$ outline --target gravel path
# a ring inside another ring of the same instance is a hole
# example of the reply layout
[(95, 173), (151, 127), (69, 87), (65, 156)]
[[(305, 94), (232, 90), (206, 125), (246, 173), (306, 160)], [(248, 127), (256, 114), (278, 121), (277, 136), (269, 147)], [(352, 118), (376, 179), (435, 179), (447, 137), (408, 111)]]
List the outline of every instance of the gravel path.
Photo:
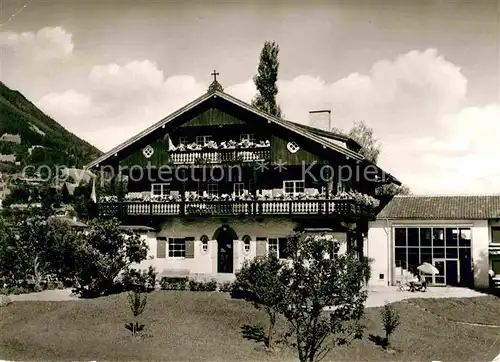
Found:
[[(427, 292), (418, 292), (400, 291), (393, 287), (369, 288), (369, 295), (366, 303), (366, 307), (379, 307), (386, 304), (413, 298), (461, 298), (485, 296), (486, 295), (466, 288), (444, 287), (432, 287), (428, 288)], [(10, 295), (11, 301), (60, 301), (83, 300), (72, 294), (71, 289), (65, 289), (61, 290), (49, 290), (35, 293), (16, 295)]]

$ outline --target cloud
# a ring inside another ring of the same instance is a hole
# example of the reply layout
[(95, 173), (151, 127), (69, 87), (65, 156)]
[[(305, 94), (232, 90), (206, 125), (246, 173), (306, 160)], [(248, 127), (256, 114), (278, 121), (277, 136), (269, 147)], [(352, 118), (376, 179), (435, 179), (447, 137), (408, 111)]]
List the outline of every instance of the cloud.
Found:
[[(332, 82), (326, 82), (323, 78), (305, 75), (279, 81), (278, 99), (287, 119), (302, 123), (308, 123), (308, 110), (326, 108), (332, 109), (332, 126), (348, 129), (354, 120), (364, 120), (375, 132), (383, 146), (379, 164), (409, 185), (416, 192), (457, 192), (466, 190), (470, 192), (491, 191), (500, 188), (500, 177), (495, 176), (494, 155), (498, 148), (490, 135), (498, 131), (499, 108), (495, 105), (479, 108), (463, 108), (467, 99), (467, 80), (460, 67), (447, 60), (434, 49), (411, 51), (389, 60), (376, 62), (367, 74), (353, 73)], [(146, 60), (121, 64), (98, 65), (90, 70), (88, 80), (88, 92), (80, 93), (76, 90), (47, 94), (38, 103), (44, 110), (73, 131), (105, 150), (109, 149), (191, 101), (205, 92), (207, 86), (190, 76), (165, 76), (155, 63)], [(226, 92), (249, 103), (256, 92), (252, 79), (239, 84), (225, 85)]]
[(57, 60), (68, 56), (73, 52), (74, 46), (72, 39), (72, 35), (61, 27), (45, 27), (36, 32), (25, 32), (21, 33), (13, 32), (0, 32), (0, 46), (4, 49), (4, 54), (18, 59), (34, 61), (48, 61)]

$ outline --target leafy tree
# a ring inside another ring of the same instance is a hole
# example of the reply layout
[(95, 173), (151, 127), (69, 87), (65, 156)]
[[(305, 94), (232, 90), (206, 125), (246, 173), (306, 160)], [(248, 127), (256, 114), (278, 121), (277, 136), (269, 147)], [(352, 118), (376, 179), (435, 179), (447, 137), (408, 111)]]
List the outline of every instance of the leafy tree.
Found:
[(279, 310), (279, 305), (285, 297), (286, 293), (286, 286), (282, 284), (279, 278), (279, 273), (284, 264), (273, 254), (264, 258), (256, 258), (250, 261), (245, 261), (242, 267), (236, 274), (235, 287), (250, 293), (252, 301), (257, 309), (261, 308), (265, 310), (269, 317), (268, 333), (266, 343), (267, 347), (272, 348), (277, 314)]
[(360, 152), (367, 160), (376, 164), (381, 150), (381, 145), (379, 141), (375, 138), (374, 134), (373, 129), (368, 127), (363, 121), (355, 121), (353, 127), (347, 132), (337, 128), (331, 129), (333, 131), (346, 136), (352, 139), (360, 144), (361, 148)]
[(78, 286), (77, 290), (82, 296), (91, 297), (109, 293), (113, 290), (114, 282), (120, 273), (133, 263), (139, 263), (147, 258), (147, 252), (148, 248), (145, 242), (138, 235), (126, 230), (119, 229), (117, 223), (110, 221), (95, 220), (88, 223), (89, 229), (84, 233), (79, 234), (80, 238), (74, 258), (75, 262), (75, 275)]
[[(339, 245), (329, 238), (297, 235), (293, 242), (289, 243), (292, 260), (291, 265), (285, 265), (280, 274), (281, 282), (288, 287), (286, 296), (280, 305), (280, 311), (289, 322), (296, 340), (294, 344), (298, 352), (300, 361), (318, 361), (325, 357), (328, 352), (337, 345), (345, 344), (356, 338), (361, 338), (362, 328), (359, 322), (363, 315), (367, 293), (361, 289), (364, 276), (364, 264), (352, 253), (338, 255)], [(331, 311), (325, 311), (326, 307), (331, 307)]]
[(272, 42), (266, 41), (261, 52), (257, 75), (253, 78), (258, 93), (252, 101), (252, 105), (257, 108), (274, 116), (281, 117), (281, 111), (280, 107), (277, 103), (276, 98), (278, 91), (277, 83), (278, 77), (279, 62), (278, 58), (279, 52), (279, 46), (274, 41)]
[(69, 226), (63, 223), (53, 222), (49, 222), (44, 216), (37, 214), (21, 213), (17, 213), (12, 215), (9, 219), (4, 219), (0, 225), (0, 269), (3, 277), (15, 285), (15, 280), (25, 280), (29, 278), (33, 281), (35, 290), (41, 290), (41, 281), (46, 275), (51, 274), (56, 270), (58, 260), (54, 257), (58, 254), (57, 239), (70, 240), (73, 232)]
[(400, 318), (399, 314), (390, 304), (386, 304), (381, 311), (381, 317), (385, 333), (384, 349), (390, 346), (390, 337), (392, 334), (400, 324)]

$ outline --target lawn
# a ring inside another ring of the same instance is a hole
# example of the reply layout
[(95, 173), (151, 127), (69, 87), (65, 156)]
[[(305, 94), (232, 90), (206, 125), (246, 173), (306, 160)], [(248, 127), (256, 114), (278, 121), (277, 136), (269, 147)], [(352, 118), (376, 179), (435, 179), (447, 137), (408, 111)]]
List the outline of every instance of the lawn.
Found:
[[(125, 294), (84, 301), (58, 302), (15, 302), (8, 306), (0, 309), (0, 359), (21, 360), (180, 360), (240, 361), (245, 360), (294, 360), (295, 351), (284, 347), (273, 353), (266, 352), (261, 343), (243, 336), (244, 325), (266, 324), (266, 315), (244, 301), (232, 300), (224, 293), (160, 291), (149, 294), (148, 305), (140, 321), (146, 324), (146, 329), (141, 337), (132, 338), (130, 332), (124, 328), (124, 324), (132, 321)], [(401, 314), (401, 324), (393, 338), (394, 354), (389, 354), (368, 339), (369, 334), (381, 335), (379, 308), (366, 309), (366, 329), (364, 338), (348, 346), (335, 349), (327, 358), (328, 360), (381, 361), (387, 360), (452, 361), (490, 361), (500, 352), (499, 329), (465, 325), (437, 317), (433, 313), (455, 320), (479, 323), (499, 324), (500, 320), (497, 312), (500, 307), (500, 300), (494, 296), (464, 299), (411, 300), (429, 310), (425, 311), (405, 302), (400, 302), (393, 304)]]

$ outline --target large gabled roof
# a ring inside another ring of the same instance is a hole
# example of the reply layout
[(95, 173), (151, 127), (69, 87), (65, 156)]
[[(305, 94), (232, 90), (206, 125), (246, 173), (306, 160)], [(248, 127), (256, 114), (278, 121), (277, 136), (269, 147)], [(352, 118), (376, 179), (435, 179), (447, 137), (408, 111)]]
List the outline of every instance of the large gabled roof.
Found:
[[(341, 145), (337, 141), (347, 142), (349, 138), (329, 132), (324, 131), (282, 119), (264, 112), (226, 93), (217, 90), (206, 93), (144, 130), (133, 137), (114, 148), (84, 167), (88, 169), (100, 164), (101, 163), (146, 136), (163, 127), (171, 121), (206, 101), (214, 97), (218, 97), (257, 115), (286, 129), (290, 130), (307, 138), (325, 147), (338, 152), (357, 161), (370, 163), (360, 154)], [(393, 182), (401, 183), (391, 175), (386, 173)]]

